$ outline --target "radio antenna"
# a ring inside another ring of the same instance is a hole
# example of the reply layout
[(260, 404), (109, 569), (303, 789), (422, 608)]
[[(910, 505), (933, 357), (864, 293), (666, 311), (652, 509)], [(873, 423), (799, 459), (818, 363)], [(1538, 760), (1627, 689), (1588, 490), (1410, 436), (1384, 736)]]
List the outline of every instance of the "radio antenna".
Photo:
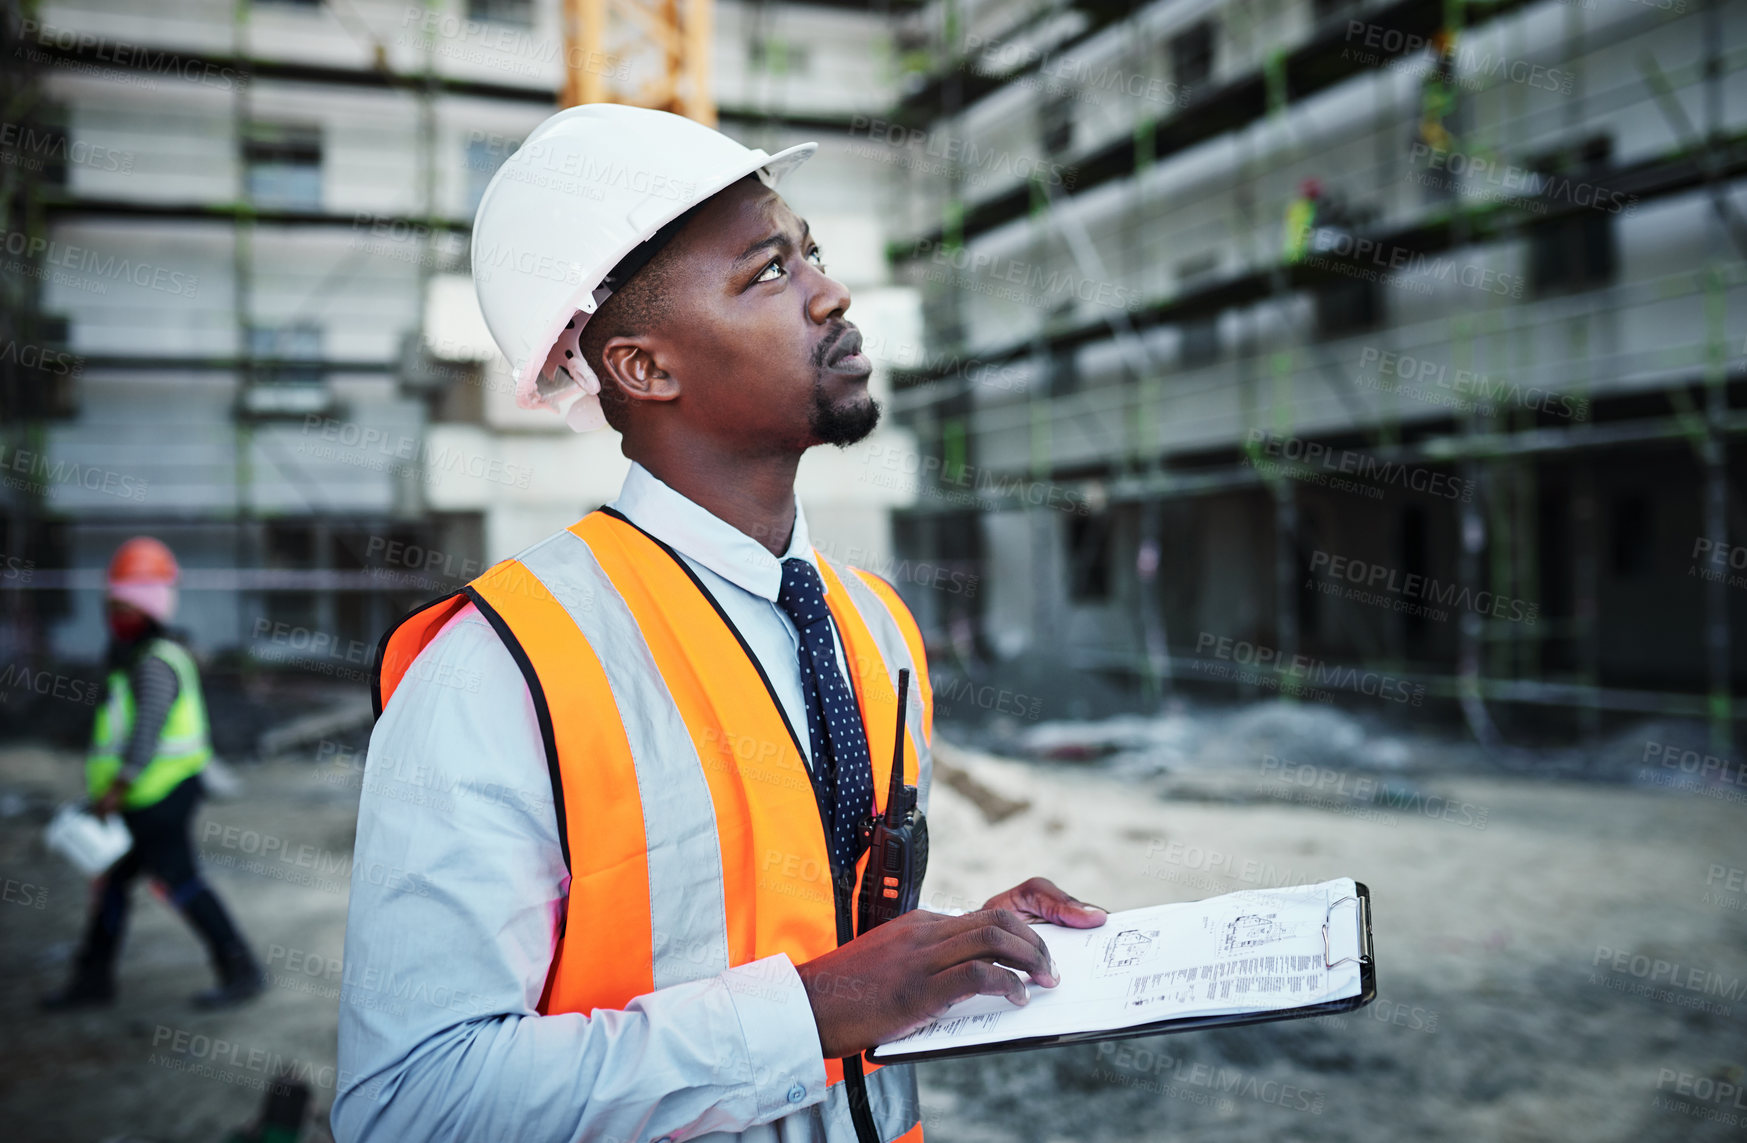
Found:
[(907, 694), (910, 677), (909, 667), (900, 668), (897, 686), (897, 708), (894, 754), (888, 798), (885, 804), (888, 815), (903, 804), (903, 789), (906, 784), (905, 777), (904, 743)]

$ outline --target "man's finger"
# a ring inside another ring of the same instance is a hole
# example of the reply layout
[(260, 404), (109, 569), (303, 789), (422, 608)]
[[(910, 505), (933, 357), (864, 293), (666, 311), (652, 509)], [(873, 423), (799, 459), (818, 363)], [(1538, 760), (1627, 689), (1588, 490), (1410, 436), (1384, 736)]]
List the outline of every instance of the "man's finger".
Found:
[(1050, 922), (1076, 928), (1096, 927), (1102, 924), (1108, 913), (1099, 906), (1090, 905), (1071, 896), (1047, 879), (1039, 877), (1028, 881), (1014, 891), (1020, 908)]
[(1048, 949), (1046, 943), (1020, 914), (1009, 908), (1000, 907), (981, 911), (966, 915), (966, 919), (976, 918), (982, 923), (996, 925), (1017, 936), (1037, 950), (1047, 961), (1049, 957)]
[[(1059, 976), (1045, 941), (1022, 916), (1008, 908), (997, 908), (969, 916), (986, 917), (989, 922), (1012, 934), (1036, 951), (1041, 960), (1042, 972), (1047, 975), (1049, 988), (1059, 983)], [(1038, 977), (1039, 972), (1031, 967), (1031, 962), (1012, 961), (1014, 965)]]
[(1109, 912), (1101, 907), (1089, 904), (1073, 899), (1068, 899), (1050, 906), (1044, 913), (1052, 923), (1075, 928), (1089, 928), (1101, 926), (1107, 918)]
[(1042, 949), (997, 924), (988, 924), (956, 934), (936, 948), (939, 968), (975, 960), (996, 961), (1027, 973), (1045, 987), (1054, 987), (1059, 981), (1046, 947)]
[(1029, 993), (1024, 981), (1017, 973), (985, 961), (969, 961), (957, 965), (930, 978), (930, 991), (938, 990), (936, 998), (939, 1004), (936, 1013), (960, 1001), (976, 995), (995, 995), (1004, 996), (1018, 1007), (1028, 1003)]

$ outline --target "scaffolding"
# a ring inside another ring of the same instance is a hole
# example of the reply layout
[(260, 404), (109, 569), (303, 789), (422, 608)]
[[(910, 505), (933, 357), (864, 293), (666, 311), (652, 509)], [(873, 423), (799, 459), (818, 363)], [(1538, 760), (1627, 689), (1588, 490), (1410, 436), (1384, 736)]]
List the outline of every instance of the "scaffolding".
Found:
[[(485, 425), (483, 367), (434, 356), (424, 306), (437, 277), (467, 274), (470, 219), (460, 191), (473, 195), (520, 140), (514, 126), (475, 145), (458, 127), (498, 122), (533, 124), (557, 105), (602, 98), (670, 109), (707, 123), (847, 137), (855, 117), (842, 100), (802, 104), (758, 76), (776, 77), (782, 37), (788, 14), (752, 0), (745, 25), (722, 34), (709, 0), (511, 0), (467, 6), (464, 20), (445, 4), (383, 9), (342, 4), (226, 6), (221, 23), (183, 34), (165, 11), (149, 50), (112, 50), (133, 17), (118, 0), (98, 0), (98, 7), (43, 16), (58, 32), (24, 39), (19, 21), (34, 10), (7, 5), (9, 124), (65, 114), (45, 100), (56, 82), (73, 89), (70, 115), (86, 114), (83, 124), (51, 123), (64, 140), (103, 121), (80, 110), (78, 100), (114, 103), (134, 115), (124, 94), (163, 86), (166, 58), (185, 76), (225, 77), (225, 88), (190, 83), (150, 120), (118, 128), (148, 162), (195, 171), (206, 181), (142, 193), (126, 182), (47, 183), (18, 162), (0, 165), (0, 195), (10, 231), (44, 241), (69, 228), (98, 227), (125, 253), (140, 237), (193, 236), (207, 262), (195, 337), (149, 345), (85, 342), (76, 358), (82, 378), (0, 377), (0, 443), (36, 456), (79, 424), (93, 374), (109, 385), (144, 374), (179, 375), (201, 390), (235, 386), (227, 413), (177, 427), (208, 467), (188, 478), (226, 487), (214, 504), (154, 494), (152, 512), (58, 506), (43, 490), (0, 489), (0, 554), (30, 553), (37, 575), (0, 580), (0, 598), (11, 617), (0, 634), (22, 633), (22, 659), (46, 653), (45, 637), (91, 581), (79, 567), (96, 556), (60, 542), (86, 543), (102, 527), (180, 528), (227, 549), (196, 561), (222, 561), (200, 590), (235, 594), (222, 605), (242, 635), (277, 604), (313, 607), (313, 626), (368, 642), (405, 607), (452, 584), (422, 575), (375, 575), (366, 544), (384, 540), (483, 556), (482, 524), (465, 510), (433, 516), (429, 486), (414, 473), (433, 424)], [(387, 507), (356, 508), (345, 473), (323, 469), (294, 446), (304, 415), (356, 418), (355, 394), (362, 389), (409, 411), (404, 432), (421, 446), (396, 478)], [(70, 353), (69, 324), (49, 314), (41, 265), (5, 276), (4, 331), (14, 342)], [(285, 121), (312, 127), (317, 195), (290, 203), (255, 193), (248, 156), (312, 148)], [(717, 105), (711, 54), (744, 51), (754, 78)], [(325, 124), (381, 118), (379, 138), (341, 153)], [(397, 343), (380, 352), (371, 315), (344, 308), (362, 294), (392, 312)], [(307, 524), (311, 554), (275, 554), (275, 537)], [(153, 334), (149, 294), (123, 317)], [(308, 252), (289, 277), (273, 258), (288, 248)], [(107, 429), (92, 429), (81, 445), (104, 449)], [(350, 188), (344, 197), (327, 197), (335, 175)], [(80, 330), (113, 328), (108, 314)], [(102, 27), (106, 4), (119, 18)], [(262, 487), (282, 502), (264, 506)]]
[[(1457, 704), (1478, 741), (1497, 744), (1494, 704), (1570, 709), (1591, 734), (1607, 709), (1706, 719), (1719, 752), (1730, 747), (1735, 717), (1728, 586), (1719, 575), (1704, 584), (1704, 687), (1700, 693), (1605, 684), (1600, 664), (1599, 535), (1595, 466), (1604, 449), (1688, 446), (1699, 471), (1704, 537), (1747, 533), (1740, 504), (1729, 496), (1728, 439), (1747, 428), (1738, 409), (1741, 361), (1731, 360), (1727, 300), (1747, 284), (1745, 226), (1727, 197), (1728, 182), (1747, 173), (1747, 138), (1727, 130), (1721, 92), (1742, 61), (1727, 55), (1722, 2), (1708, 3), (1683, 18), (1701, 27), (1703, 58), (1664, 73), (1646, 48), (1630, 83), (1608, 86), (1584, 75), (1581, 57), (1673, 23), (1655, 10), (1590, 29), (1582, 5), (1563, 8), (1566, 55), (1553, 63), (1575, 75), (1589, 120), (1654, 104), (1673, 138), (1662, 154), (1587, 170), (1588, 177), (1643, 206), (1702, 193), (1722, 232), (1704, 267), (1585, 291), (1590, 310), (1567, 322), (1577, 337), (1566, 360), (1540, 360), (1522, 308), (1496, 304), (1447, 315), (1437, 336), (1455, 369), (1470, 368), (1481, 348), (1513, 353), (1522, 376), (1566, 381), (1565, 391), (1591, 401), (1598, 415), (1579, 425), (1548, 424), (1525, 408), (1484, 409), (1475, 403), (1453, 417), (1405, 416), (1398, 397), (1363, 406), (1315, 340), (1268, 345), (1261, 314), (1340, 282), (1361, 267), (1355, 259), (1284, 260), (1276, 247), (1249, 251), (1240, 270), (1148, 299), (1115, 328), (1107, 315), (1047, 322), (1000, 342), (965, 344), (957, 321), (939, 324), (941, 366), (908, 371), (895, 404), (924, 441), (953, 441), (952, 455), (974, 459), (978, 431), (1030, 436), (1027, 475), (1085, 490), (1086, 498), (1126, 507), (1137, 516), (1137, 551), (1158, 551), (1161, 509), (1193, 498), (1246, 489), (1266, 495), (1273, 519), (1272, 644), (1286, 661), (1300, 649), (1301, 493), (1312, 470), (1282, 464), (1260, 472), (1253, 447), (1256, 431), (1360, 447), (1381, 460), (1452, 467), (1481, 492), (1455, 515), (1457, 581), (1466, 589), (1519, 593), (1542, 578), (1539, 460), (1571, 461), (1571, 608), (1560, 621), (1531, 631), (1464, 612), (1448, 670), (1406, 660), (1399, 647), (1377, 646), (1364, 659)], [(1171, 115), (1136, 113), (1131, 137), (1108, 139), (1074, 157), (1079, 180), (1067, 192), (1025, 184), (971, 201), (949, 184), (939, 225), (890, 250), (900, 268), (920, 260), (917, 251), (964, 249), (1022, 220), (1038, 237), (1059, 235), (1081, 276), (1111, 281), (1075, 209), (1110, 187), (1122, 188), (1131, 221), (1117, 244), (1135, 248), (1137, 233), (1169, 226), (1169, 210), (1148, 207), (1141, 185), (1157, 163), (1221, 136), (1244, 148), (1260, 122), (1281, 126), (1292, 105), (1402, 65), (1416, 44), (1431, 44), (1422, 132), (1494, 89), (1458, 83), (1450, 63), (1463, 36), (1530, 8), (1529, 3), (1407, 0), (1338, 14), (1398, 30), (1400, 48), (1359, 59), (1345, 49), (1344, 19), (1325, 21), (1296, 43), (1266, 45), (1248, 29), (1246, 4), (1220, 9), (1256, 66), (1222, 78), (1210, 95)], [(1235, 384), (1250, 448), (1171, 448), (1157, 429), (1192, 391), (1145, 359), (1144, 334), (1225, 316), (1258, 325), (1213, 384)], [(1585, 207), (1522, 194), (1435, 203), (1416, 217), (1354, 224), (1351, 231), (1383, 248), (1427, 255), (1477, 248), (1578, 219)], [(1608, 355), (1600, 331), (1619, 328), (1633, 307), (1687, 299), (1705, 315), (1701, 342), (1663, 349), (1649, 384), (1663, 411), (1591, 390), (1594, 377), (1629, 368)], [(1034, 78), (1049, 57), (1003, 72), (981, 68), (949, 31), (955, 19), (943, 5), (940, 66), (900, 113), (934, 131), (956, 120), (966, 105)], [(1213, 675), (1201, 657), (1158, 653), (1157, 596), (1141, 555), (1143, 588), (1131, 594), (1135, 639), (1120, 648), (1073, 647), (1082, 665), (1138, 677), (1145, 695), (1170, 680)], [(1288, 150), (1237, 160), (1237, 185), (1213, 192), (1230, 197), (1230, 230), (1240, 238), (1266, 233), (1266, 177), (1286, 165)], [(1122, 379), (1094, 394), (1052, 392), (1050, 362), (1115, 341)], [(989, 369), (1032, 366), (1041, 380), (1019, 404), (973, 406), (980, 378), (956, 365), (967, 356)], [(1079, 32), (1052, 49), (1064, 56), (1120, 25), (1130, 44), (1141, 34), (1136, 13), (1085, 3)], [(1294, 425), (1306, 383), (1350, 409), (1343, 427)], [(1112, 446), (1097, 464), (1054, 443), (1063, 426)], [(1570, 670), (1554, 671), (1542, 652), (1555, 636), (1575, 648)], [(1379, 138), (1378, 180), (1400, 167), (1375, 124), (1352, 125)], [(996, 490), (978, 495), (994, 511), (1027, 511), (1025, 499)], [(927, 495), (911, 515), (952, 520), (946, 497)], [(1047, 7), (1011, 25), (1016, 40), (1056, 11)], [(1061, 657), (1061, 631), (1044, 629), (1040, 639)], [(1494, 147), (1482, 133), (1463, 142), (1470, 150)], [(1685, 113), (1699, 91), (1703, 125)], [(1379, 100), (1378, 124), (1396, 114)], [(1521, 90), (1492, 95), (1519, 104)]]

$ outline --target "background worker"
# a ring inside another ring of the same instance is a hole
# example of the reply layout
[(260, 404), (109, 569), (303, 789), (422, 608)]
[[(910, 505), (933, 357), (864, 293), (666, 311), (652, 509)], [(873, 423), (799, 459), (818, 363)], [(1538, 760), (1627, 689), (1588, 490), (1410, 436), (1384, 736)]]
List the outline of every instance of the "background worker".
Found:
[(108, 570), (107, 619), (111, 634), (106, 691), (96, 717), (86, 768), (88, 794), (100, 816), (119, 812), (133, 839), (133, 847), (94, 884), (93, 905), (69, 984), (41, 1002), (46, 1010), (63, 1010), (111, 1003), (115, 995), (115, 963), (125, 931), (133, 883), (143, 871), (151, 876), (204, 942), (220, 983), (194, 997), (195, 1005), (211, 1009), (239, 1003), (262, 992), (264, 976), (222, 904), (197, 869), (190, 834), (191, 817), (204, 790), (200, 775), (211, 755), (209, 730), (198, 672), (190, 653), (165, 630), (175, 611), (179, 570), (171, 551), (157, 539), (136, 536), (117, 549)]
[[(831, 564), (814, 550), (794, 482), (806, 449), (862, 440), (879, 420), (846, 289), (828, 275), (809, 229), (772, 188), (814, 145), (767, 155), (667, 113), (598, 104), (569, 109), (538, 127), (488, 186), (474, 226), (473, 267), (483, 312), (529, 406), (571, 401), (566, 417), (579, 430), (611, 422), (632, 465), (616, 501), (404, 619), (384, 640), (377, 681), (381, 715), (370, 744), (354, 854), (333, 1123), (336, 1139), (674, 1140), (700, 1138), (885, 1141), (922, 1137), (913, 1069), (869, 1066), (858, 1055), (978, 993), (1027, 1002), (1027, 980), (1053, 988), (1056, 971), (1028, 919), (1095, 927), (1105, 915), (1036, 878), (962, 917), (915, 910), (857, 937), (846, 906), (867, 863), (856, 827), (881, 800), (897, 745), (927, 807), (932, 717), (920, 633), (894, 590), (876, 577)], [(894, 679), (906, 666), (916, 678), (900, 733)]]

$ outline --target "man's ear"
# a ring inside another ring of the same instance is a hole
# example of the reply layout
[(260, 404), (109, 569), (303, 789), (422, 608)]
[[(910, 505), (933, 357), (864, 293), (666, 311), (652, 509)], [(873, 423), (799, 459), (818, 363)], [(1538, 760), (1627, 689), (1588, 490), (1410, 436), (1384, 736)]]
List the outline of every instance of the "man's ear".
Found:
[(601, 381), (614, 383), (628, 400), (669, 401), (679, 397), (680, 385), (676, 378), (662, 368), (653, 348), (645, 338), (617, 336), (608, 340), (601, 349), (601, 364), (607, 375)]

